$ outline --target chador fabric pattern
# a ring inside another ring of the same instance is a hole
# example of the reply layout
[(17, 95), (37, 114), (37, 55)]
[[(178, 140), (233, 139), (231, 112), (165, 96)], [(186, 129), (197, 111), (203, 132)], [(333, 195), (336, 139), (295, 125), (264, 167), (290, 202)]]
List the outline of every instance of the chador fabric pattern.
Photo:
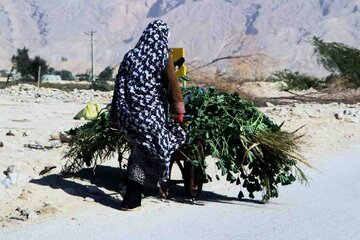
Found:
[(181, 127), (168, 116), (168, 103), (166, 99), (166, 92), (164, 83), (163, 74), (168, 58), (169, 49), (168, 44), (169, 29), (166, 23), (160, 20), (156, 20), (148, 25), (135, 47), (125, 54), (124, 58), (120, 65), (115, 84), (114, 97), (112, 107), (115, 110), (116, 122), (118, 129), (127, 135), (132, 142), (146, 148), (147, 152), (151, 153), (151, 160), (156, 157), (158, 160), (163, 172), (168, 173), (171, 155), (177, 149), (185, 142), (185, 134)]

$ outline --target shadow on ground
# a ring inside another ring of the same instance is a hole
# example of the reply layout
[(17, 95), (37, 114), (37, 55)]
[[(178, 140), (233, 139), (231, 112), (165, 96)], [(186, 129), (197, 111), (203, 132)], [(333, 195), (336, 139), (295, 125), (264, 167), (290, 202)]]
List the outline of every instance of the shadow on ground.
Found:
[[(78, 197), (86, 198), (87, 197), (94, 199), (94, 201), (102, 205), (115, 209), (119, 209), (121, 202), (118, 192), (119, 190), (119, 184), (124, 184), (126, 177), (126, 171), (118, 168), (98, 165), (95, 170), (95, 175), (92, 167), (83, 169), (77, 173), (65, 177), (57, 174), (48, 175), (40, 179), (36, 179), (29, 181), (32, 183), (56, 189), (61, 189), (68, 194)], [(186, 204), (204, 205), (208, 202), (214, 202), (230, 204), (249, 203), (253, 203), (258, 204), (262, 203), (261, 201), (246, 199), (239, 200), (237, 197), (231, 197), (207, 191), (202, 191), (194, 201), (190, 198), (186, 196), (184, 188), (182, 185), (172, 185), (170, 188), (171, 197), (165, 200)], [(145, 196), (158, 198), (158, 190), (153, 188), (147, 188), (143, 191)], [(113, 193), (107, 193), (99, 188), (103, 188), (112, 192)], [(80, 182), (77, 180), (83, 180)]]

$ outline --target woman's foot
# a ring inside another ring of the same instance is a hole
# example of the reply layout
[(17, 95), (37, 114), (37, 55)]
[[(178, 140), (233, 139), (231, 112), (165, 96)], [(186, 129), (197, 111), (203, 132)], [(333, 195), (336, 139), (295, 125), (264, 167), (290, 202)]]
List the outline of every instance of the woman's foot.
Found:
[(167, 181), (166, 182), (162, 181), (158, 184), (159, 194), (161, 198), (168, 198), (169, 196), (169, 185)]
[(125, 211), (135, 211), (141, 209), (141, 205), (137, 204), (133, 204), (133, 205), (125, 203), (124, 204), (124, 200), (123, 203), (121, 205), (120, 210)]
[(125, 196), (121, 205), (120, 210), (127, 211), (132, 211), (141, 207), (141, 199), (142, 185), (134, 181), (130, 180), (129, 181)]

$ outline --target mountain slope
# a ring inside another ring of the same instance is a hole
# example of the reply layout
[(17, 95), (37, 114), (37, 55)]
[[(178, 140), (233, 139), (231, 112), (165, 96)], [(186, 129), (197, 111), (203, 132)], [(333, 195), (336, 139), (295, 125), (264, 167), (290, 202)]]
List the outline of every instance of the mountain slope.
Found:
[[(216, 58), (230, 56), (249, 56), (245, 58), (216, 62), (213, 69), (240, 77), (255, 77), (268, 74), (275, 70), (280, 70), (284, 68), (318, 74), (324, 74), (324, 70), (317, 66), (310, 41), (313, 34), (329, 41), (336, 41), (345, 43), (360, 48), (360, 0), (304, 0), (300, 1), (290, 0), (137, 0), (128, 1), (124, 0), (115, 1), (109, 0), (64, 0), (60, 1), (38, 0), (1, 0), (0, 5), (0, 45), (0, 69), (8, 67), (10, 57), (15, 53), (17, 48), (28, 47), (31, 53), (40, 55), (59, 68), (68, 68), (77, 72), (85, 71), (90, 65), (90, 44), (89, 37), (83, 33), (90, 30), (95, 30), (95, 46), (97, 73), (106, 66), (118, 63), (125, 52), (135, 45), (142, 31), (150, 21), (159, 18), (165, 20), (171, 28), (171, 46), (186, 47), (187, 62), (195, 66), (210, 62)], [(66, 57), (69, 62), (61, 62), (61, 57)]]

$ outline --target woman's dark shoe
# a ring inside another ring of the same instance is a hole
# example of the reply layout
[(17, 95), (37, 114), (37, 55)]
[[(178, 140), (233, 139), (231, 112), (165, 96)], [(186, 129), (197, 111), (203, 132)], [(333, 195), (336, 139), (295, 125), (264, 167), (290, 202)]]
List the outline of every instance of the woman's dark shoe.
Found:
[(137, 210), (141, 207), (141, 201), (142, 185), (134, 181), (131, 180), (130, 179), (127, 187), (126, 194), (123, 200), (121, 205), (120, 210), (126, 211), (130, 211)]

